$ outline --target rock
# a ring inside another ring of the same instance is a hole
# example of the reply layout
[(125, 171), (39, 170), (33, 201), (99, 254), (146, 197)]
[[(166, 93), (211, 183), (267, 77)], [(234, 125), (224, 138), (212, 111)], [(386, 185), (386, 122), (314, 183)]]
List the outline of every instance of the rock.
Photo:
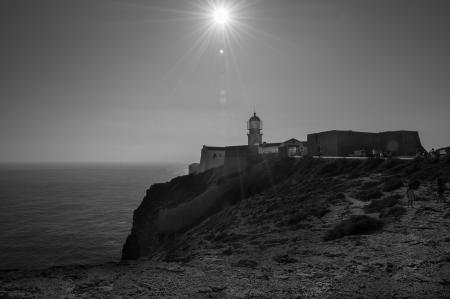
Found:
[(415, 213), (416, 215), (418, 214), (427, 213), (425, 214), (434, 213), (439, 213), (439, 211), (431, 207), (425, 206), (421, 206), (421, 207), (417, 209)]
[(224, 255), (228, 256), (232, 255), (233, 252), (231, 248), (228, 248), (222, 251), (223, 256)]
[(439, 282), (442, 286), (443, 285), (447, 286), (450, 285), (450, 279), (442, 278), (439, 280)]
[(233, 298), (266, 298), (267, 296), (265, 292), (255, 289), (244, 289), (246, 290), (239, 291), (234, 294), (233, 293)]
[(170, 272), (180, 273), (185, 272), (185, 268), (182, 267), (177, 265), (172, 265), (174, 266), (170, 266), (165, 269)]
[(370, 268), (368, 266), (364, 265), (358, 265), (357, 268), (358, 271), (361, 272), (369, 272), (370, 270)]
[(255, 267), (259, 264), (257, 262), (252, 260), (246, 259), (242, 259), (232, 265), (236, 267), (253, 268), (257, 268)]
[(164, 264), (162, 265), (156, 266), (156, 269), (159, 269), (164, 270), (169, 272), (180, 273), (185, 272), (185, 268), (182, 267), (176, 264)]
[(228, 287), (226, 286), (211, 286), (212, 291), (215, 292), (220, 292), (226, 289)]
[(394, 265), (392, 263), (388, 262), (389, 263), (386, 263), (385, 271), (389, 273), (392, 273), (394, 269)]
[(289, 276), (282, 274), (275, 274), (274, 277), (275, 279), (284, 280), (285, 280), (289, 279)]
[(415, 273), (414, 272), (413, 277), (420, 281), (427, 282), (437, 282), (436, 280), (427, 276), (423, 275), (419, 273)]
[(274, 257), (273, 256), (273, 260), (281, 264), (295, 263), (299, 261), (298, 260), (289, 256), (286, 254), (280, 254), (282, 255), (278, 255)]
[(206, 287), (202, 287), (197, 290), (198, 293), (209, 293), (214, 291), (209, 287), (207, 285)]
[(268, 278), (268, 275), (260, 271), (258, 271), (255, 275), (256, 278), (259, 279), (268, 280), (269, 276)]
[(109, 292), (113, 290), (113, 286), (111, 285), (102, 285), (104, 286), (100, 286), (96, 289), (106, 292)]
[(135, 260), (139, 258), (140, 256), (140, 249), (138, 239), (136, 235), (134, 234), (130, 234), (127, 238), (122, 250), (122, 260)]

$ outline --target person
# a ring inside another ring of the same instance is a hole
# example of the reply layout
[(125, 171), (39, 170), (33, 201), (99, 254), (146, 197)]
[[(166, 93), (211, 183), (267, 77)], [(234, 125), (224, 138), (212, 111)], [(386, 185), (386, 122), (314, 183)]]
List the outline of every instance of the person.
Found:
[(415, 158), (418, 159), (422, 157), (423, 155), (422, 154), (422, 150), (420, 149), (419, 148), (416, 152)]
[(435, 150), (433, 147), (430, 152), (430, 154), (431, 158), (435, 158)]
[(415, 194), (412, 188), (412, 184), (410, 182), (406, 191), (406, 196), (408, 201), (407, 202), (407, 206), (409, 206), (413, 207), (414, 202), (416, 198)]
[(321, 158), (322, 154), (321, 151), (321, 147), (319, 146), (317, 146), (317, 153), (319, 158)]
[(440, 177), (438, 177), (437, 180), (437, 191), (438, 195), (437, 198), (437, 202), (444, 202), (446, 201), (444, 195), (446, 189), (446, 185), (444, 179)]

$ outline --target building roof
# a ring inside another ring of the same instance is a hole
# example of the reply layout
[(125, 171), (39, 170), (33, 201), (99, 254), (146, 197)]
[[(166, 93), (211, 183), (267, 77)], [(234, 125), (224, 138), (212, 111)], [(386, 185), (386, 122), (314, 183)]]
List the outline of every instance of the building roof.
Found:
[(224, 152), (225, 148), (225, 147), (209, 146), (203, 145), (203, 149), (212, 150), (223, 150)]
[(324, 134), (339, 133), (355, 133), (374, 134), (393, 133), (400, 132), (416, 132), (418, 131), (406, 130), (397, 130), (391, 131), (373, 132), (354, 131), (352, 130), (327, 130), (329, 131), (325, 131), (313, 133), (307, 134), (310, 135)]
[(264, 143), (260, 144), (260, 147), (268, 147), (275, 146), (279, 146), (282, 144), (280, 143), (272, 143), (262, 142)]
[(303, 144), (308, 142), (306, 141), (300, 141), (295, 138), (292, 138), (290, 139), (283, 142), (282, 141), (282, 145), (290, 143), (296, 143)]
[(235, 146), (227, 146), (223, 149), (247, 149), (250, 147), (247, 145), (239, 145)]

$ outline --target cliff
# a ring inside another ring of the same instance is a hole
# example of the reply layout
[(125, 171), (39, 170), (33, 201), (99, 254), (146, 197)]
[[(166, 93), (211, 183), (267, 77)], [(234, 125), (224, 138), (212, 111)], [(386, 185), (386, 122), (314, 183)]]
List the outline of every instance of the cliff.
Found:
[[(163, 251), (186, 231), (197, 225), (212, 215), (242, 200), (263, 192), (280, 196), (294, 192), (308, 198), (314, 193), (332, 197), (336, 190), (344, 187), (333, 187), (337, 176), (350, 178), (368, 175), (375, 172), (387, 177), (396, 176), (397, 181), (401, 179), (411, 181), (432, 180), (440, 173), (448, 174), (446, 163), (437, 163), (421, 160), (356, 160), (340, 159), (334, 160), (306, 158), (301, 159), (272, 157), (249, 167), (243, 172), (224, 175), (223, 168), (216, 168), (204, 173), (190, 175), (176, 178), (167, 183), (154, 185), (149, 189), (141, 204), (134, 212), (132, 229), (123, 248), (122, 259), (128, 260), (151, 255)], [(319, 211), (326, 210), (330, 203), (321, 203), (316, 201)], [(283, 209), (289, 202), (280, 202), (276, 209)], [(363, 197), (369, 191), (360, 191), (357, 197)], [(301, 213), (315, 213), (300, 206), (305, 211)]]
[[(203, 174), (183, 176), (166, 183), (152, 186), (134, 215), (133, 229), (124, 248), (124, 258), (141, 258), (137, 261), (123, 261), (117, 264), (61, 267), (38, 271), (0, 271), (0, 298), (124, 298), (135, 297), (168, 298), (447, 298), (450, 291), (450, 192), (445, 193), (447, 203), (436, 201), (436, 177), (450, 178), (450, 159), (414, 160), (335, 160), (304, 158), (300, 159), (278, 159), (274, 158), (254, 165), (244, 172), (224, 176), (219, 168)], [(417, 196), (414, 207), (408, 207), (405, 197), (405, 182), (411, 183)]]
[(270, 159), (257, 164), (239, 173), (225, 174), (222, 167), (198, 174), (193, 174), (176, 178), (167, 183), (151, 185), (139, 207), (134, 211), (132, 228), (131, 233), (128, 237), (122, 251), (122, 259), (136, 259), (145, 256), (159, 248), (165, 241), (199, 223), (203, 220), (224, 208), (234, 204), (241, 200), (271, 187), (290, 176), (299, 165), (299, 160), (291, 159)]

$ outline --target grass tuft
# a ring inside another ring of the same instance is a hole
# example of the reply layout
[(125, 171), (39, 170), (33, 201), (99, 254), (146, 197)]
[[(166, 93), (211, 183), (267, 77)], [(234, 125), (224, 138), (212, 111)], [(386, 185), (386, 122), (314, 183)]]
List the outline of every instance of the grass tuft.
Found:
[(367, 213), (375, 213), (382, 212), (384, 209), (389, 208), (399, 203), (399, 196), (401, 199), (401, 195), (393, 195), (378, 200), (374, 200), (368, 205), (364, 207), (364, 211)]
[(338, 224), (332, 229), (328, 231), (324, 237), (324, 241), (334, 240), (349, 235), (356, 235), (369, 234), (375, 232), (379, 230), (383, 227), (383, 222), (377, 219), (364, 215), (356, 215), (342, 221)]

